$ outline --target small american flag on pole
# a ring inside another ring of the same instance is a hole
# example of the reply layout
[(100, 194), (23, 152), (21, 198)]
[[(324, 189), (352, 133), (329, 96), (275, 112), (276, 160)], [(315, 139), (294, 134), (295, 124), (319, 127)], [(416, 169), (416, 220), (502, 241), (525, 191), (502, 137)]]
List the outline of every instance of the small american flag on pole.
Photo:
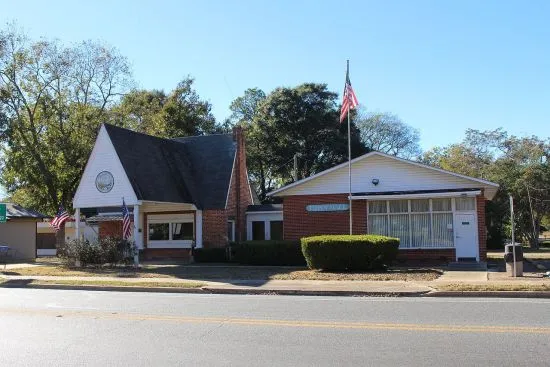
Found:
[(123, 213), (123, 239), (127, 240), (126, 239), (130, 238), (132, 231), (130, 216), (129, 210), (128, 210), (123, 197), (122, 215)]
[(358, 101), (356, 96), (351, 85), (349, 74), (349, 63), (348, 63), (346, 75), (346, 79), (341, 110), (340, 119), (340, 123), (342, 123), (346, 116), (349, 112), (349, 110), (354, 108), (358, 105)]
[(69, 219), (70, 217), (68, 213), (61, 204), (56, 215), (50, 223), (50, 226), (54, 228), (56, 232), (60, 230), (65, 221)]

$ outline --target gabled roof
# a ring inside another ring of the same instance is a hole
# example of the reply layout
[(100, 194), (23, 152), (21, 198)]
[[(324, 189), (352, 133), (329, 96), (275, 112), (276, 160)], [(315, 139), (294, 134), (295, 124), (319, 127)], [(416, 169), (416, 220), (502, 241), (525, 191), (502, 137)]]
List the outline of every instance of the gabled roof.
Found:
[(38, 219), (47, 218), (48, 216), (33, 210), (25, 208), (19, 205), (12, 203), (6, 203), (6, 215), (8, 219), (23, 218), (34, 218)]
[(232, 170), (233, 161), (236, 151), (236, 145), (231, 134), (224, 134), (168, 139), (159, 138), (104, 123), (106, 130), (135, 193), (138, 200), (183, 203), (192, 203), (200, 209), (220, 209), (224, 208)]
[[(489, 181), (460, 174), (434, 167), (417, 162), (401, 158), (377, 151), (372, 151), (356, 158), (350, 161), (352, 165), (355, 163), (374, 156), (379, 156), (391, 159), (400, 162), (415, 166), (456, 177), (480, 184), (480, 187), (490, 188), (496, 192), (499, 186), (498, 184)], [(348, 162), (343, 163), (335, 166), (306, 178), (297, 181), (270, 192), (267, 196), (285, 196), (280, 194), (290, 189), (301, 185), (305, 183), (323, 176), (344, 167), (348, 167)]]

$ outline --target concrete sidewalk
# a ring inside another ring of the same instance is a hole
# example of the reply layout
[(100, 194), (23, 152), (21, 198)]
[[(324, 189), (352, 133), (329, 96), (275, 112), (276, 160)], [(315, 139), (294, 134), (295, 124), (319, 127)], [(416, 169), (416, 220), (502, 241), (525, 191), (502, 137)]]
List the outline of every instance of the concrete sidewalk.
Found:
[[(149, 292), (161, 292), (171, 291), (175, 292), (206, 293), (259, 294), (320, 295), (371, 296), (415, 296), (443, 294), (448, 295), (485, 294), (508, 296), (518, 296), (519, 293), (550, 297), (550, 291), (471, 291), (438, 291), (439, 288), (451, 285), (490, 286), (494, 285), (501, 286), (520, 285), (533, 286), (544, 285), (550, 289), (550, 279), (545, 279), (536, 274), (528, 274), (521, 278), (511, 278), (504, 273), (491, 273), (484, 271), (447, 271), (438, 279), (431, 281), (355, 281), (303, 280), (230, 280), (203, 281), (195, 279), (165, 278), (88, 277), (68, 276), (21, 276), (3, 275), (4, 287), (63, 288), (109, 290), (127, 290)], [(176, 283), (200, 283), (201, 287), (191, 288), (179, 288)], [(73, 281), (82, 283), (77, 285), (65, 284), (55, 284), (56, 281)], [(86, 282), (116, 282), (116, 285), (86, 284)], [(47, 284), (32, 284), (31, 281), (47, 281)]]
[(122, 282), (131, 288), (133, 283), (162, 283), (166, 284), (175, 283), (200, 283), (204, 285), (198, 289), (205, 292), (220, 293), (265, 293), (288, 294), (361, 295), (379, 295), (410, 296), (423, 294), (434, 290), (426, 284), (420, 284), (415, 282), (397, 281), (332, 281), (310, 280), (230, 280), (202, 281), (194, 279), (164, 278), (132, 278), (110, 277), (85, 277), (63, 276), (14, 276), (4, 275), (4, 279), (15, 285), (18, 283), (22, 284), (32, 280), (53, 282), (60, 281), (99, 282)]

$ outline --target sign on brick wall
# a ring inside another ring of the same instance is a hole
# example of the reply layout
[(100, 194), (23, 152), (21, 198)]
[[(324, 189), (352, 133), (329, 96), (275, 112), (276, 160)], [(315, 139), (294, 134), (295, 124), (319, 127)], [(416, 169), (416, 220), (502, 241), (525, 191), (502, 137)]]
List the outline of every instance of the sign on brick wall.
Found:
[(349, 209), (349, 204), (345, 204), (335, 203), (333, 204), (317, 204), (307, 205), (306, 207), (306, 211), (311, 212), (337, 212), (348, 211)]

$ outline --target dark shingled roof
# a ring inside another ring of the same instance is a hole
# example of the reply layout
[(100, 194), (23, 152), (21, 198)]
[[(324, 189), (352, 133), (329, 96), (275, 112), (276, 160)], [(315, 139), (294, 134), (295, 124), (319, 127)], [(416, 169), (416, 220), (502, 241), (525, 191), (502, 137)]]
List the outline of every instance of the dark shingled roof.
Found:
[(11, 203), (6, 203), (6, 215), (8, 219), (17, 218), (35, 218), (39, 219), (46, 218), (49, 217), (34, 210), (25, 208), (19, 205)]
[(221, 209), (225, 207), (236, 147), (231, 134), (224, 134), (168, 139), (159, 138), (106, 124), (104, 124), (106, 129), (133, 188), (139, 200), (182, 203), (193, 203), (200, 209)]
[(274, 212), (283, 210), (283, 205), (281, 204), (261, 204), (257, 205), (249, 205), (247, 208), (247, 212), (263, 212), (274, 211)]

